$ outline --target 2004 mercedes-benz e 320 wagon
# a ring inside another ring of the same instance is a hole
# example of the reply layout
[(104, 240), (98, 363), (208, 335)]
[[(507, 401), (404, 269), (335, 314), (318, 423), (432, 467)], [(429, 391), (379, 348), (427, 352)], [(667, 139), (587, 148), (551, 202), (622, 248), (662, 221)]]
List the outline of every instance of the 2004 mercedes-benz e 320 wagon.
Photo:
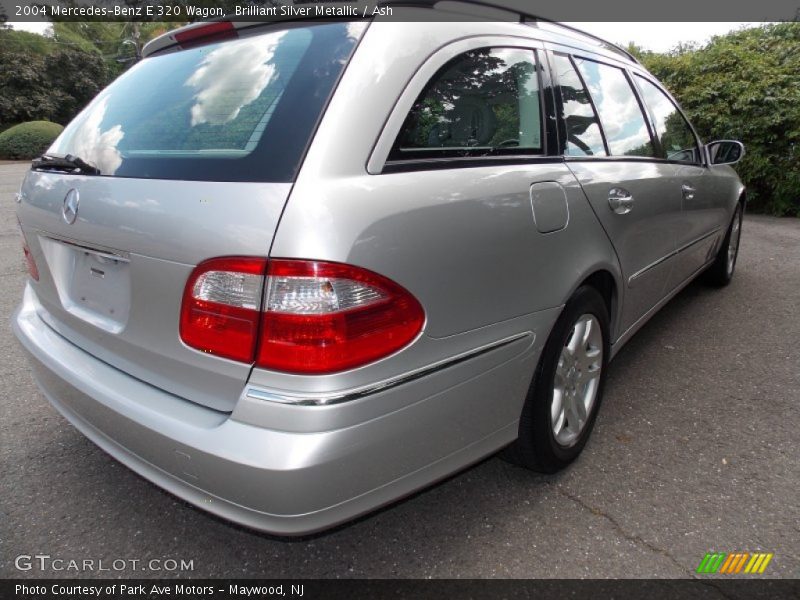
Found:
[(609, 359), (654, 312), (699, 273), (720, 285), (730, 281), (736, 260), (744, 199), (743, 186), (729, 165), (743, 154), (737, 141), (703, 145), (672, 98), (646, 70), (618, 48), (556, 24), (472, 21), (421, 22), (431, 8), (406, 8), (415, 23), (355, 22), (191, 25), (150, 42), (143, 59), (104, 91), (69, 126), (26, 176), (17, 205), (30, 277), (12, 326), (31, 358), (37, 381), (50, 402), (93, 442), (143, 476), (205, 510), (257, 529), (288, 535), (320, 530), (401, 497), (501, 449), (520, 464), (549, 473), (568, 465), (582, 450), (597, 415)]

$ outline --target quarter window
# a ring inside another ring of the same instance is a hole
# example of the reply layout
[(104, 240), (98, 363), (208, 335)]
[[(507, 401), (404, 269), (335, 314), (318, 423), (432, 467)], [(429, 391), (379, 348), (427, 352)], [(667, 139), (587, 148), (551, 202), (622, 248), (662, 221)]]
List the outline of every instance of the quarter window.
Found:
[(590, 97), (569, 57), (559, 54), (554, 54), (554, 67), (558, 81), (563, 108), (563, 115), (566, 133), (566, 144), (562, 150), (565, 154), (578, 156), (595, 155), (605, 156), (606, 152), (598, 120), (591, 103)]
[(514, 48), (487, 48), (467, 52), (448, 62), (432, 79), (417, 99), (405, 120), (389, 158), (395, 160), (443, 157), (462, 157), (513, 154), (542, 154), (542, 125), (538, 69), (534, 51)]
[(683, 162), (700, 163), (697, 141), (693, 132), (689, 125), (675, 105), (663, 91), (646, 79), (637, 75), (637, 79), (645, 103), (651, 112), (655, 123), (656, 134), (661, 146), (660, 157)]
[(641, 108), (629, 81), (622, 69), (584, 59), (575, 58), (576, 63), (585, 81), (598, 112), (611, 155), (620, 156), (633, 156), (654, 157), (655, 153), (649, 131)]

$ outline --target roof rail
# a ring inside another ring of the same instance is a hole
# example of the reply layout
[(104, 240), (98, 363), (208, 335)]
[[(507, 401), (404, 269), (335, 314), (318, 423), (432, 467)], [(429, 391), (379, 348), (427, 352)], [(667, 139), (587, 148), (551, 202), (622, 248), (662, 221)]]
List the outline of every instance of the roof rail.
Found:
[[(438, 3), (455, 4), (462, 4), (488, 8), (505, 12), (516, 16), (521, 24), (541, 22), (553, 25), (592, 39), (604, 45), (609, 49), (622, 55), (635, 64), (640, 64), (636, 57), (623, 48), (600, 37), (569, 25), (549, 19), (518, 9), (504, 5), (501, 0), (497, 1), (485, 0), (378, 0), (376, 4), (380, 6), (413, 7), (434, 9)], [(188, 24), (175, 30), (167, 32), (148, 42), (142, 50), (142, 56), (145, 57), (161, 49), (177, 44), (176, 35), (189, 31), (208, 27), (209, 23), (221, 21), (231, 22), (235, 30), (250, 27), (260, 24), (256, 22), (233, 22), (228, 18), (216, 18), (208, 21), (200, 21)], [(311, 2), (316, 0), (297, 0), (296, 3)]]
[(504, 11), (518, 16), (520, 23), (533, 22), (545, 22), (592, 39), (605, 45), (610, 49), (617, 52), (636, 64), (640, 64), (637, 58), (620, 46), (576, 27), (559, 22), (516, 8), (504, 5), (502, 1), (496, 2), (485, 0), (380, 0), (378, 4), (384, 6), (398, 6), (433, 8), (441, 2), (480, 6)]

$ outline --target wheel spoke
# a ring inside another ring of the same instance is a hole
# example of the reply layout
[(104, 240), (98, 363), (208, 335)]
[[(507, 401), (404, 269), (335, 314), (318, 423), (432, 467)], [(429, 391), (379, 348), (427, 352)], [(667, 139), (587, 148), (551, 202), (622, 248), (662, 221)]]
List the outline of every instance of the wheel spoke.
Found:
[(601, 373), (601, 369), (598, 365), (582, 372), (582, 381), (587, 384), (594, 380), (599, 379)]
[(590, 317), (582, 319), (584, 323), (584, 329), (581, 341), (581, 346), (585, 349), (593, 332), (594, 324), (594, 319)]
[(564, 395), (563, 390), (554, 390), (554, 394), (551, 409), (551, 414), (553, 431), (556, 436), (560, 434), (563, 428), (565, 420), (565, 409), (563, 401)]
[(556, 385), (563, 384), (566, 376), (566, 369), (567, 371), (565, 353), (563, 350), (562, 354), (557, 365), (556, 370)]
[(586, 386), (581, 386), (580, 393), (575, 396), (574, 403), (574, 411), (578, 418), (579, 422), (579, 426), (583, 426), (587, 418), (587, 414), (585, 402), (585, 398)]
[(599, 371), (602, 361), (602, 351), (600, 348), (590, 347), (582, 354), (580, 361), (580, 367), (583, 373), (591, 372), (596, 370)]
[(583, 423), (579, 414), (577, 405), (579, 404), (579, 400), (571, 395), (566, 411), (567, 415), (568, 425), (571, 432), (572, 433), (577, 436), (581, 431)]
[(569, 350), (570, 354), (575, 355), (582, 344), (586, 332), (587, 322), (583, 319), (579, 319), (575, 324), (572, 335), (566, 346)]

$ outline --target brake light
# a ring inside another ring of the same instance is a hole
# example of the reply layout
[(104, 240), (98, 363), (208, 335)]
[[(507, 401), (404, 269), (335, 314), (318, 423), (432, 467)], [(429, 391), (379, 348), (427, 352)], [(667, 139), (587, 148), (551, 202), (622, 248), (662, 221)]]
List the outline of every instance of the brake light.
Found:
[(381, 275), (349, 265), (316, 261), (272, 260), (268, 265), (265, 306), (256, 364), (261, 367), (283, 371), (313, 374), (330, 373), (360, 366), (384, 357), (404, 347), (419, 334), (424, 323), (424, 312), (418, 301), (405, 289)]
[(198, 350), (241, 362), (252, 362), (257, 341), (266, 259), (247, 257), (227, 257), (205, 261), (197, 266), (188, 279), (184, 292), (180, 320), (180, 337), (188, 345)]
[(425, 317), (421, 305), (408, 291), (385, 277), (358, 267), (337, 263), (300, 260), (266, 260), (257, 258), (231, 257), (207, 261), (198, 266), (187, 281), (181, 311), (180, 336), (186, 344), (199, 350), (243, 362), (253, 362), (260, 367), (292, 373), (318, 374), (331, 373), (361, 366), (389, 355), (407, 345), (421, 332)]
[(175, 41), (185, 49), (194, 45), (211, 43), (224, 40), (238, 37), (235, 27), (231, 21), (216, 21), (175, 33), (174, 36)]

